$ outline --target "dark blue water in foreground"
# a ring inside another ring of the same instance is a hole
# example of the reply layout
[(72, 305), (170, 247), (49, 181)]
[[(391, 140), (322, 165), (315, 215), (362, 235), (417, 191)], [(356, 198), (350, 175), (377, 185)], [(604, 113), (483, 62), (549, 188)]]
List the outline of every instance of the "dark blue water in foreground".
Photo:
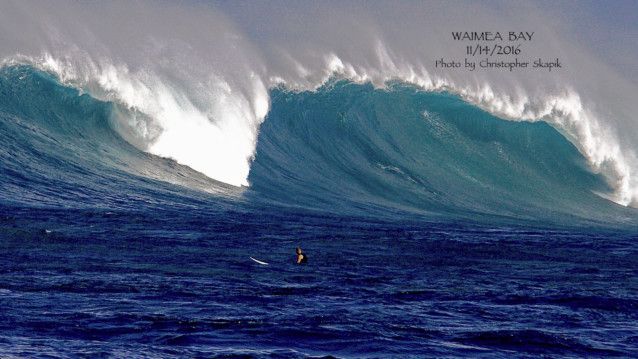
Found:
[[(183, 165), (144, 153), (123, 140), (112, 122), (117, 103), (102, 102), (58, 83), (53, 77), (25, 65), (1, 68), (0, 73), (0, 357), (219, 357), (223, 358), (388, 357), (638, 357), (638, 211), (616, 205), (596, 194), (611, 191), (601, 177), (591, 173), (577, 149), (548, 124), (502, 121), (448, 94), (424, 93), (402, 85), (385, 90), (343, 82), (331, 83), (315, 92), (297, 93), (273, 89), (271, 111), (261, 129), (247, 189), (238, 189), (213, 181)], [(308, 266), (294, 265), (294, 247), (302, 246), (309, 255)], [(270, 263), (266, 266), (253, 262), (250, 257)]]
[[(0, 356), (43, 357), (52, 356), (181, 357), (254, 357), (279, 358), (315, 356), (354, 357), (413, 357), (434, 356), (531, 357), (634, 356), (638, 354), (638, 248), (635, 235), (606, 232), (594, 233), (506, 228), (492, 229), (447, 224), (393, 223), (280, 211), (253, 213), (209, 211), (197, 213), (149, 209), (135, 212), (77, 211), (4, 208), (1, 217), (0, 286)], [(294, 246), (301, 245), (310, 256), (308, 266), (293, 265)], [(270, 263), (267, 267), (250, 261), (249, 255)]]

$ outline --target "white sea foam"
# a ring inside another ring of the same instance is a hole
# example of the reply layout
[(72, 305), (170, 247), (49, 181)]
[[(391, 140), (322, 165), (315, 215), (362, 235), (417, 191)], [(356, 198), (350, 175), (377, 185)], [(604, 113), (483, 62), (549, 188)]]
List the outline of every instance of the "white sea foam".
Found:
[(252, 74), (252, 86), (248, 94), (232, 88), (224, 79), (213, 74), (204, 79), (198, 96), (203, 100), (196, 104), (189, 92), (190, 88), (163, 78), (151, 70), (132, 71), (124, 64), (116, 65), (107, 61), (95, 62), (90, 59), (57, 59), (48, 54), (41, 59), (33, 62), (44, 70), (55, 73), (64, 83), (86, 90), (99, 99), (113, 101), (127, 110), (119, 113), (117, 126), (122, 136), (143, 150), (162, 157), (171, 158), (217, 180), (237, 186), (248, 185), (247, 178), (256, 144), (258, 128), (269, 108), (267, 89), (257, 75)]

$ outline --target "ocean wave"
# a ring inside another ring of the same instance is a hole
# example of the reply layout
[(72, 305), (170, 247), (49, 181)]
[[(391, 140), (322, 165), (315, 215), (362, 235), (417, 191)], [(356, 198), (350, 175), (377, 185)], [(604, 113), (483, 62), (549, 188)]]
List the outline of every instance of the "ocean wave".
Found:
[[(255, 155), (249, 177), (250, 190), (239, 195), (245, 199), (340, 212), (345, 214), (368, 213), (387, 215), (388, 210), (436, 217), (480, 220), (484, 216), (528, 220), (547, 219), (567, 223), (579, 217), (606, 222), (631, 222), (633, 217), (595, 194), (613, 193), (606, 182), (588, 170), (585, 160), (573, 145), (551, 127), (542, 123), (504, 121), (450, 93), (428, 92), (413, 86), (397, 83), (379, 89), (372, 85), (333, 79), (323, 87), (305, 93), (281, 88), (270, 91), (271, 108), (263, 125), (256, 148), (249, 151)], [(18, 196), (30, 203), (55, 203), (60, 200), (85, 203), (101, 203), (106, 197), (114, 203), (125, 201), (120, 190), (108, 190), (120, 182), (133, 192), (141, 178), (147, 177), (213, 193), (233, 194), (231, 187), (210, 180), (185, 166), (176, 166), (158, 157), (143, 155), (123, 127), (123, 115), (144, 117), (132, 108), (123, 108), (119, 98), (109, 102), (98, 101), (30, 66), (14, 65), (3, 67), (1, 91), (14, 94), (0, 104), (5, 124), (2, 133), (15, 155), (20, 154), (20, 166), (6, 156), (1, 162), (9, 170), (8, 183), (18, 181), (6, 195), (14, 201)], [(148, 202), (160, 200), (149, 192)], [(46, 177), (59, 179), (47, 184)], [(82, 184), (79, 189), (69, 189), (76, 184)], [(113, 181), (106, 186), (106, 177)]]
[[(142, 151), (186, 165), (175, 171), (170, 163), (144, 159), (129, 149), (118, 154), (121, 144), (113, 144), (108, 160), (132, 173), (200, 189), (212, 188), (213, 193), (223, 186), (206, 184), (194, 171), (216, 181), (238, 187), (254, 187), (250, 192), (279, 203), (319, 207), (382, 211), (386, 208), (449, 216), (462, 212), (528, 219), (570, 213), (577, 217), (631, 222), (631, 212), (616, 211), (606, 200), (626, 206), (636, 206), (638, 156), (618, 127), (603, 118), (597, 102), (567, 80), (532, 91), (515, 77), (509, 85), (488, 77), (464, 78), (432, 69), (394, 49), (377, 32), (360, 45), (366, 48), (369, 56), (318, 46), (315, 52), (282, 51), (285, 61), (275, 65), (228, 17), (209, 6), (154, 6), (141, 0), (127, 8), (105, 4), (94, 7), (80, 5), (68, 14), (65, 6), (23, 4), (3, 15), (9, 23), (20, 20), (41, 23), (17, 50), (1, 51), (3, 69), (25, 66), (49, 73), (63, 85), (102, 103), (103, 130)], [(480, 127), (502, 130), (485, 149), (477, 136), (491, 136)], [(103, 21), (107, 18), (122, 18), (121, 29), (113, 29)], [(434, 111), (420, 103), (429, 101), (451, 107)], [(343, 137), (338, 126), (351, 126), (351, 136)], [(524, 125), (501, 129), (503, 119)], [(402, 101), (408, 106), (403, 113), (393, 106)], [(80, 25), (65, 20), (70, 16), (81, 19)], [(334, 98), (335, 93), (348, 99), (348, 104)], [(9, 114), (24, 124), (19, 112)], [(556, 152), (545, 151), (541, 146), (556, 148)], [(81, 151), (92, 151), (96, 142)], [(557, 133), (541, 126), (548, 123)], [(467, 164), (459, 156), (471, 158)], [(395, 118), (382, 118), (390, 112)], [(80, 32), (76, 25), (88, 28)]]
[(343, 61), (335, 52), (324, 56), (323, 66), (314, 75), (306, 69), (302, 80), (298, 79), (287, 81), (280, 76), (273, 76), (270, 80), (273, 85), (284, 86), (296, 91), (315, 90), (323, 86), (336, 77), (359, 83), (369, 82), (380, 88), (386, 88), (390, 83), (399, 82), (414, 85), (425, 91), (438, 92), (448, 92), (458, 95), (467, 101), (503, 119), (514, 121), (547, 122), (567, 137), (587, 159), (592, 172), (603, 174), (614, 190), (611, 194), (600, 194), (613, 201), (626, 206), (638, 206), (638, 163), (635, 151), (630, 148), (623, 148), (613, 128), (606, 127), (600, 120), (600, 116), (590, 109), (583, 101), (577, 91), (568, 85), (549, 93), (533, 96), (526, 93), (521, 88), (514, 92), (498, 91), (488, 82), (465, 85), (444, 76), (432, 74), (423, 66), (418, 66), (396, 59), (382, 42), (377, 42), (377, 62), (382, 65), (376, 69)]
[[(259, 128), (270, 108), (269, 89), (280, 85), (292, 90), (315, 90), (338, 78), (360, 83), (370, 82), (381, 89), (396, 81), (414, 85), (425, 91), (453, 93), (501, 118), (517, 121), (543, 121), (549, 123), (571, 141), (587, 160), (591, 171), (603, 175), (614, 191), (598, 194), (623, 206), (638, 205), (638, 157), (630, 133), (617, 124), (628, 122), (589, 93), (580, 80), (583, 76), (559, 75), (553, 80), (528, 82), (522, 75), (512, 74), (507, 82), (493, 76), (466, 76), (435, 70), (400, 45), (386, 39), (392, 31), (379, 29), (364, 36), (346, 23), (335, 29), (344, 39), (333, 39), (330, 32), (325, 43), (315, 39), (314, 33), (307, 33), (310, 49), (286, 43), (270, 43), (282, 35), (266, 32), (264, 42), (282, 50), (277, 56), (256, 47), (251, 36), (233, 22), (233, 12), (224, 6), (157, 4), (141, 1), (126, 7), (110, 4), (88, 5), (72, 3), (48, 4), (25, 2), (8, 5), (3, 16), (4, 26), (32, 24), (21, 39), (4, 39), (10, 44), (0, 54), (4, 64), (27, 63), (35, 67), (55, 74), (61, 82), (87, 92), (96, 98), (117, 103), (119, 110), (113, 112), (120, 135), (140, 149), (159, 156), (173, 159), (219, 181), (236, 186), (249, 186), (248, 178), (259, 135)], [(119, 28), (113, 28), (106, 18), (120, 18)], [(324, 9), (316, 17), (321, 18), (332, 12)], [(326, 25), (312, 21), (309, 26), (321, 28)], [(423, 46), (437, 42), (428, 36)], [(409, 32), (403, 37), (412, 38), (414, 34)], [(576, 56), (583, 51), (574, 49)], [(441, 21), (430, 19), (435, 25)]]
[(631, 221), (631, 210), (624, 211), (596, 194), (611, 194), (613, 190), (602, 177), (591, 172), (584, 157), (564, 136), (546, 123), (524, 121), (512, 122), (498, 118), (450, 93), (424, 91), (417, 87), (398, 83), (379, 89), (372, 85), (334, 80), (322, 87), (309, 91), (291, 91), (283, 87), (273, 91), (271, 111), (261, 128), (256, 157), (250, 175), (251, 189), (259, 196), (280, 202), (310, 207), (346, 211), (362, 207), (372, 211), (390, 208), (430, 215), (457, 216), (477, 219), (484, 215), (510, 217), (524, 219), (543, 218), (568, 222), (578, 217), (611, 221)]

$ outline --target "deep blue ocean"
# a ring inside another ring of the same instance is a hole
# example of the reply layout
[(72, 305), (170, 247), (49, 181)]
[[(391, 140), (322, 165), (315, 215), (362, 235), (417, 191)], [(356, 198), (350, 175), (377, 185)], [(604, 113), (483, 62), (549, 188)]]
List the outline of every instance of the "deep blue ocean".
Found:
[[(113, 119), (119, 104), (99, 100), (60, 83), (54, 76), (25, 65), (0, 68), (0, 357), (167, 357), (263, 358), (580, 357), (638, 357), (638, 211), (604, 199), (611, 190), (602, 177), (592, 172), (575, 146), (548, 124), (501, 120), (451, 94), (424, 92), (398, 82), (384, 89), (334, 79), (312, 93), (271, 88), (271, 109), (261, 127), (247, 187), (237, 188), (213, 180), (179, 163), (143, 152), (122, 138)], [(294, 264), (294, 249), (299, 245), (308, 255), (308, 265)]]

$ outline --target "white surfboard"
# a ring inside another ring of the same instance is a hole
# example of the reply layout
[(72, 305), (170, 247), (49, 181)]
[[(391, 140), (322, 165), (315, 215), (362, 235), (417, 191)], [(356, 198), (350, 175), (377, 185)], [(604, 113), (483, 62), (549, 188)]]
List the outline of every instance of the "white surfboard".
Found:
[(252, 257), (250, 257), (250, 259), (259, 264), (264, 265), (269, 265), (269, 263), (258, 260)]

